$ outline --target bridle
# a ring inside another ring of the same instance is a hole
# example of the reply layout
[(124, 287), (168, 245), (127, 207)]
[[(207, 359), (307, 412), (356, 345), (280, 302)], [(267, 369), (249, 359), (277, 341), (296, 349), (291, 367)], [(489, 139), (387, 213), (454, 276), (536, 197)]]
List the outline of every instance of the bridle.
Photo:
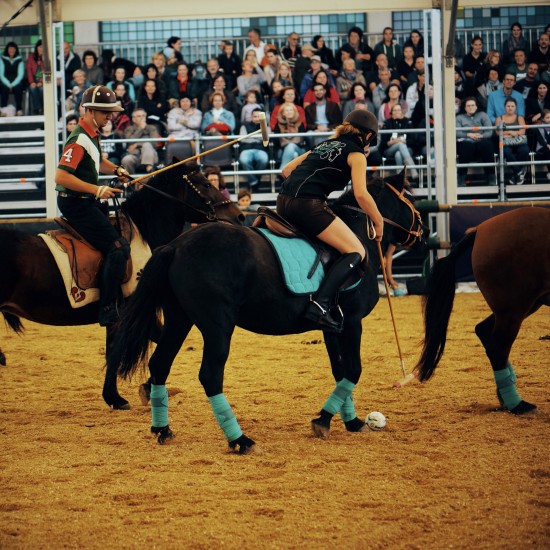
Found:
[(147, 188), (168, 199), (182, 204), (186, 207), (204, 216), (208, 222), (224, 221), (219, 219), (216, 213), (216, 208), (220, 206), (231, 204), (233, 201), (230, 199), (226, 199), (216, 202), (214, 202), (203, 194), (199, 188), (189, 179), (196, 174), (200, 172), (200, 168), (188, 174), (185, 174), (181, 177), (198, 196), (208, 208), (208, 212), (190, 205), (181, 199), (141, 181), (140, 185)]
[[(390, 219), (383, 217), (384, 222), (404, 232), (407, 236), (405, 241), (395, 243), (401, 246), (412, 247), (416, 242), (422, 238), (423, 232), (423, 226), (420, 212), (415, 208), (413, 204), (405, 195), (405, 188), (400, 192), (390, 184), (385, 182), (383, 183), (403, 202), (407, 205), (413, 214), (410, 228), (408, 229)], [(360, 208), (349, 205), (342, 205), (343, 208), (359, 212), (366, 215), (364, 211)], [(370, 229), (370, 223), (367, 232), (370, 240), (374, 239), (376, 237), (372, 232), (375, 228)], [(414, 230), (413, 228), (416, 222), (418, 222), (419, 230)]]
[[(390, 183), (384, 182), (387, 187), (403, 202), (408, 206), (412, 213), (412, 219), (410, 227), (407, 229), (394, 221), (384, 218), (384, 222), (403, 231), (407, 236), (404, 242), (396, 243), (401, 246), (412, 247), (416, 242), (422, 238), (423, 232), (423, 225), (420, 213), (414, 206), (412, 202), (405, 196), (405, 188), (400, 192), (395, 189)], [(414, 231), (413, 226), (418, 222), (419, 229)]]

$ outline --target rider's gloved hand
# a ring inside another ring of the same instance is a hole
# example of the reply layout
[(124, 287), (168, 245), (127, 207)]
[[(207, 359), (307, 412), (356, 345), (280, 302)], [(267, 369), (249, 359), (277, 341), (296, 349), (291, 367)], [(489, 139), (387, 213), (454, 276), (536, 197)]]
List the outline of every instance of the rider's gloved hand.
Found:
[(132, 180), (132, 178), (128, 172), (125, 168), (121, 166), (117, 166), (114, 170), (113, 172), (116, 177), (123, 182), (126, 183)]

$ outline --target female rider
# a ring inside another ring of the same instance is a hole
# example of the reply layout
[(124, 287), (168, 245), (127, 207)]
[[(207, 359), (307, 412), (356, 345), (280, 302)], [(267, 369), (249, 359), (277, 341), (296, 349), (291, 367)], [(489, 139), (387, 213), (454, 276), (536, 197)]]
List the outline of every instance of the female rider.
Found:
[(316, 237), (342, 253), (328, 272), (315, 296), (311, 297), (305, 317), (322, 325), (324, 330), (341, 332), (343, 319), (331, 315), (331, 304), (338, 289), (360, 264), (365, 256), (365, 249), (360, 240), (344, 222), (331, 211), (327, 204), (328, 195), (334, 191), (342, 190), (351, 179), (353, 192), (358, 203), (375, 225), (376, 240), (380, 241), (383, 233), (383, 219), (372, 197), (367, 190), (366, 173), (367, 164), (366, 159), (370, 144), (377, 141), (378, 121), (373, 114), (365, 110), (353, 110), (336, 129), (335, 134), (309, 151), (289, 162), (283, 169), (284, 182), (277, 200), (277, 211), (286, 218), (308, 237)]

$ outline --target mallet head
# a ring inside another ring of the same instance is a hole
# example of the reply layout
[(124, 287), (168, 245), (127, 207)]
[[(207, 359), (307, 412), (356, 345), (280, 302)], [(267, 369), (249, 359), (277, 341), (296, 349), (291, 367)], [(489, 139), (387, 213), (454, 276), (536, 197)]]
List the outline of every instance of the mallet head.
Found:
[(269, 145), (269, 139), (267, 123), (266, 116), (265, 112), (261, 112), (259, 113), (260, 121), (260, 126), (263, 146), (266, 147)]

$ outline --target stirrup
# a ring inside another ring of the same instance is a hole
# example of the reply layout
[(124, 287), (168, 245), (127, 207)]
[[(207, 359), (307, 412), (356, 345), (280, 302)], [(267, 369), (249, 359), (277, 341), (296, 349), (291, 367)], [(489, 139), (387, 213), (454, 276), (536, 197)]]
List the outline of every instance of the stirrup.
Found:
[[(343, 329), (343, 314), (339, 304), (328, 310), (324, 308), (316, 301), (311, 296), (310, 302), (304, 316), (308, 319), (320, 325), (322, 329), (331, 332), (340, 333)], [(332, 314), (334, 312), (338, 315), (335, 319)]]

